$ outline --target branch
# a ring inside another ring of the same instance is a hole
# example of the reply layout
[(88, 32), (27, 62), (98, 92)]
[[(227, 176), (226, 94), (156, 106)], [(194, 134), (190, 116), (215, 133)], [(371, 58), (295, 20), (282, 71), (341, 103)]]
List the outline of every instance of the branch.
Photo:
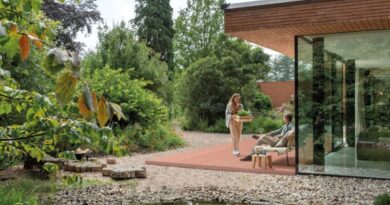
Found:
[(0, 141), (13, 141), (24, 140), (40, 136), (47, 134), (46, 132), (41, 132), (43, 133), (37, 133), (29, 135), (24, 137), (16, 138), (0, 138)]
[(35, 36), (30, 35), (27, 33), (22, 32), (18, 32), (18, 34), (23, 35), (24, 35), (28, 36), (31, 40), (35, 41), (39, 41), (45, 45), (51, 48), (55, 48), (55, 46), (39, 38), (33, 37)]

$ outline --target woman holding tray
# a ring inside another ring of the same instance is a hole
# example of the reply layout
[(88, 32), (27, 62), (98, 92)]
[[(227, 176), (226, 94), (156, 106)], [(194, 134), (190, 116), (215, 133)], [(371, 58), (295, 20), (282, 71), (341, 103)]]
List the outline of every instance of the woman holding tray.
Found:
[(239, 110), (243, 110), (243, 106), (240, 102), (240, 98), (241, 98), (240, 94), (236, 93), (231, 96), (231, 97), (227, 105), (225, 113), (226, 115), (226, 126), (230, 129), (230, 133), (232, 138), (233, 148), (233, 155), (239, 156), (240, 154), (239, 147), (239, 143), (242, 131), (243, 125), (243, 123), (239, 121), (234, 120), (233, 117), (238, 114)]

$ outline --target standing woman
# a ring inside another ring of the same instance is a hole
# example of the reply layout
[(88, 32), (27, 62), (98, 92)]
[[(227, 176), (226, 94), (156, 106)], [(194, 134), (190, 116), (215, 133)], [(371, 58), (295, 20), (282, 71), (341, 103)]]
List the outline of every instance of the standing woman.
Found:
[(239, 156), (240, 154), (239, 147), (239, 143), (242, 131), (243, 126), (243, 122), (237, 122), (236, 120), (232, 119), (233, 116), (238, 114), (239, 111), (243, 109), (243, 105), (240, 102), (240, 98), (241, 98), (240, 94), (236, 93), (231, 96), (231, 97), (227, 105), (225, 113), (226, 115), (226, 126), (230, 129), (230, 133), (232, 138), (233, 148), (233, 155)]

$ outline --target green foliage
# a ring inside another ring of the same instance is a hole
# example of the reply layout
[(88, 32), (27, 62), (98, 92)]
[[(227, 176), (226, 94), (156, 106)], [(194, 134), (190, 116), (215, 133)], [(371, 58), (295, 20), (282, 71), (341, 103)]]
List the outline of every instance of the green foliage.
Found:
[(277, 81), (284, 81), (293, 80), (294, 78), (294, 60), (287, 56), (281, 55), (279, 55), (272, 60), (271, 65), (272, 69), (271, 69), (268, 77), (272, 80)]
[(167, 120), (167, 109), (156, 95), (150, 91), (144, 89), (148, 83), (144, 81), (131, 78), (132, 72), (125, 72), (121, 70), (116, 70), (106, 67), (96, 70), (91, 76), (91, 82), (90, 87), (100, 95), (104, 96), (112, 102), (119, 104), (122, 108), (125, 115), (128, 120), (126, 124), (140, 123), (142, 125), (165, 123)]
[(252, 115), (251, 111), (247, 110), (240, 110), (237, 114), (240, 116), (248, 116)]
[(209, 56), (211, 52), (213, 52), (214, 48), (217, 44), (216, 40), (221, 33), (223, 33), (223, 12), (221, 9), (221, 5), (226, 1), (222, 0), (187, 0), (187, 7), (181, 10), (175, 21), (175, 29), (176, 33), (174, 37), (175, 62), (175, 66), (179, 68), (186, 68), (199, 59)]
[(173, 23), (172, 16), (172, 9), (170, 5), (170, 1), (141, 0), (137, 0), (136, 9), (135, 8), (136, 16), (133, 22), (137, 30), (137, 35), (141, 41), (145, 41), (147, 46), (152, 49), (156, 52), (160, 54), (160, 59), (168, 64), (169, 69), (172, 73), (173, 69), (173, 54), (174, 56), (172, 39), (174, 35)]
[(83, 71), (87, 76), (91, 74), (96, 70), (102, 69), (107, 66), (113, 69), (120, 69), (124, 72), (131, 72), (130, 79), (139, 79), (149, 82), (145, 87), (150, 90), (156, 93), (161, 97), (166, 100), (168, 99), (169, 93), (166, 86), (168, 82), (168, 65), (164, 62), (160, 61), (160, 56), (152, 50), (143, 42), (137, 42), (132, 31), (123, 22), (119, 25), (116, 25), (112, 30), (108, 30), (107, 27), (99, 31), (99, 40), (98, 51), (89, 53), (83, 60)]
[(255, 95), (253, 103), (253, 107), (255, 108), (256, 112), (261, 112), (268, 111), (272, 109), (272, 105), (270, 97), (266, 95), (261, 92), (257, 92)]
[(206, 132), (217, 133), (229, 133), (229, 128), (226, 127), (226, 125), (225, 118), (217, 120), (214, 125), (209, 126), (206, 124), (204, 128), (202, 127), (199, 129), (206, 131)]
[(40, 204), (39, 196), (45, 196), (46, 198), (50, 198), (51, 194), (55, 192), (57, 188), (56, 188), (55, 184), (50, 181), (46, 181), (33, 179), (19, 179), (11, 181), (7, 181), (0, 183), (0, 201), (2, 205), (13, 205), (17, 204), (24, 205), (36, 205)]
[(383, 194), (379, 195), (376, 197), (374, 202), (373, 205), (386, 205), (390, 204), (390, 194)]
[(268, 56), (260, 49), (252, 48), (247, 44), (242, 41), (228, 38), (222, 34), (218, 39), (218, 49), (208, 55), (211, 57), (203, 58), (197, 61), (181, 73), (175, 88), (177, 92), (175, 97), (184, 117), (183, 126), (189, 129), (200, 129), (199, 123), (202, 119), (208, 123), (202, 127), (212, 126), (219, 119), (225, 116), (226, 105), (230, 97), (234, 93), (241, 93), (242, 99), (245, 109), (256, 110), (253, 103), (256, 95), (259, 89), (256, 84), (256, 80), (264, 78), (269, 69), (266, 63)]
[(359, 133), (359, 141), (363, 141), (378, 142), (380, 138), (390, 138), (390, 129), (386, 127), (385, 127), (372, 126), (367, 129), (364, 130)]
[(83, 183), (83, 177), (79, 175), (75, 174), (71, 175), (66, 175), (62, 177), (62, 183), (67, 186), (82, 185)]
[(120, 140), (120, 144), (125, 147), (128, 153), (132, 152), (149, 150), (148, 151), (156, 150), (161, 151), (174, 148), (180, 147), (184, 145), (184, 142), (182, 138), (178, 137), (176, 133), (167, 125), (160, 125), (162, 124), (148, 126), (143, 128), (140, 124), (134, 124), (134, 125), (126, 127), (121, 134)]
[(47, 173), (50, 179), (54, 180), (56, 178), (57, 174), (57, 173), (59, 169), (58, 165), (55, 164), (50, 162), (46, 162), (43, 166), (43, 170)]

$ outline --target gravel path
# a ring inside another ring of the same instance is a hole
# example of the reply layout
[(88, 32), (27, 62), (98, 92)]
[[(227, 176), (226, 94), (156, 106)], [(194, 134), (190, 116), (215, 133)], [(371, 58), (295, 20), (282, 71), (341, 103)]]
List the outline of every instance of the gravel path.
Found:
[[(287, 176), (230, 172), (155, 166), (146, 164), (148, 179), (135, 179), (137, 186), (131, 186), (121, 183), (99, 186), (95, 186), (58, 192), (55, 197), (56, 204), (139, 204), (145, 202), (177, 201), (184, 200), (201, 200), (240, 203), (273, 204), (372, 204), (374, 197), (382, 193), (390, 193), (390, 181), (365, 179), (298, 175), (294, 176)], [(145, 160), (164, 155), (191, 150), (212, 145), (230, 142), (230, 137), (226, 134), (212, 134), (196, 132), (183, 132), (182, 135), (188, 146), (177, 150), (146, 154), (137, 154), (133, 156), (120, 158), (118, 162), (144, 166)], [(100, 174), (83, 174), (87, 178), (102, 178)]]

